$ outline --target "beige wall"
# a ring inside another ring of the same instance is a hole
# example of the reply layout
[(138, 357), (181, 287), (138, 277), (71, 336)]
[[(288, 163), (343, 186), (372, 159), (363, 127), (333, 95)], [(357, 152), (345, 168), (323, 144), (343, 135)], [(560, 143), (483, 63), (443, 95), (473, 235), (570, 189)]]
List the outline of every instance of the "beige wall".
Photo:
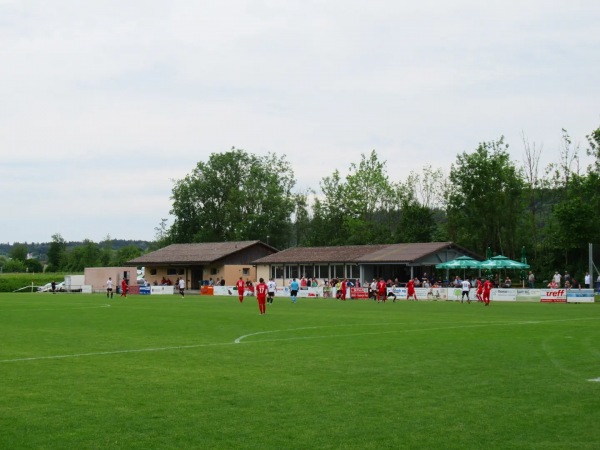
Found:
[(113, 289), (116, 291), (117, 286), (119, 286), (125, 272), (128, 272), (128, 279), (131, 284), (133, 279), (134, 284), (137, 277), (137, 271), (136, 267), (98, 267), (94, 268), (84, 268), (85, 285), (92, 285), (92, 291), (104, 291), (106, 288), (106, 282), (110, 276), (113, 281)]
[(229, 266), (224, 266), (222, 270), (224, 274), (221, 278), (224, 278), (227, 286), (233, 286), (241, 276), (245, 282), (248, 279), (254, 282), (257, 280), (257, 267), (250, 265), (227, 265)]
[[(225, 266), (219, 265), (208, 265), (203, 268), (202, 278), (208, 281), (211, 277), (215, 283), (218, 278), (223, 279), (224, 277), (227, 286), (234, 286), (241, 275), (244, 281), (248, 280), (257, 281), (257, 267), (250, 265), (229, 265)], [(200, 286), (189, 287), (189, 268), (178, 268), (179, 271), (183, 271), (183, 274), (167, 275), (167, 267), (155, 266), (157, 267), (145, 267), (145, 279), (152, 285), (155, 281), (160, 284), (163, 277), (170, 280), (174, 285), (178, 277), (182, 276), (188, 278), (188, 288), (194, 289), (198, 289)], [(152, 274), (152, 270), (156, 270), (156, 275)], [(268, 271), (268, 266), (266, 270)]]

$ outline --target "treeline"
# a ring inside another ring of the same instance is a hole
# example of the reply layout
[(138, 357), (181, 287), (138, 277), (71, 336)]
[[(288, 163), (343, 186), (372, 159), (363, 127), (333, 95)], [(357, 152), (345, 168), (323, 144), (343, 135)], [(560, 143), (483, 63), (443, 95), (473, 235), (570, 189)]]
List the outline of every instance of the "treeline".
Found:
[[(588, 243), (596, 243), (596, 258), (600, 250), (600, 158), (600, 127), (588, 134), (586, 149), (581, 149), (564, 129), (558, 160), (545, 167), (540, 167), (541, 148), (523, 138), (523, 161), (512, 161), (504, 139), (481, 143), (474, 151), (458, 154), (447, 175), (441, 168), (427, 166), (418, 172), (411, 172), (405, 180), (394, 180), (374, 150), (351, 165), (346, 176), (336, 170), (320, 181), (319, 188), (294, 193), (295, 179), (291, 165), (285, 158), (270, 154), (262, 158), (233, 147), (230, 152), (212, 154), (206, 162), (199, 162), (192, 172), (175, 183), (172, 193), (174, 223), (168, 227), (165, 218), (156, 229), (156, 245), (160, 247), (171, 243), (206, 242), (259, 239), (281, 249), (293, 246), (327, 246), (386, 243), (452, 241), (484, 257), (488, 249), (517, 260), (525, 256), (541, 279), (557, 270), (582, 274), (588, 268)], [(580, 156), (582, 150), (592, 157), (593, 164), (582, 168)]]
[[(145, 252), (176, 243), (260, 240), (280, 249), (296, 246), (329, 246), (413, 242), (452, 241), (484, 257), (490, 251), (516, 259), (526, 258), (540, 280), (557, 270), (581, 276), (588, 268), (588, 243), (594, 243), (596, 261), (600, 256), (600, 159), (600, 128), (589, 133), (584, 150), (564, 130), (557, 160), (545, 167), (539, 167), (542, 149), (523, 137), (523, 161), (512, 161), (504, 139), (480, 143), (474, 151), (460, 153), (447, 172), (429, 165), (409, 174), (403, 181), (394, 179), (375, 151), (350, 164), (345, 176), (337, 169), (320, 181), (318, 187), (301, 192), (294, 191), (296, 181), (292, 166), (285, 157), (272, 154), (257, 156), (235, 148), (227, 152), (211, 154), (206, 162), (201, 162), (183, 179), (175, 181), (171, 196), (173, 224), (160, 220), (154, 242), (106, 240), (97, 244), (88, 240), (73, 246), (56, 233), (49, 244), (16, 244), (0, 260), (4, 271), (32, 271), (35, 261), (45, 261), (47, 271), (82, 271), (85, 267), (121, 265)], [(591, 157), (592, 164), (582, 168), (580, 157), (582, 151)], [(22, 255), (37, 251), (38, 259), (28, 260)]]
[(136, 240), (113, 240), (108, 237), (99, 244), (87, 239), (82, 242), (66, 242), (60, 234), (54, 234), (50, 243), (26, 243), (0, 244), (0, 267), (2, 272), (9, 273), (27, 272), (31, 273), (48, 272), (82, 272), (85, 267), (116, 266), (122, 265), (127, 261), (139, 256), (148, 250), (152, 244), (146, 241)]

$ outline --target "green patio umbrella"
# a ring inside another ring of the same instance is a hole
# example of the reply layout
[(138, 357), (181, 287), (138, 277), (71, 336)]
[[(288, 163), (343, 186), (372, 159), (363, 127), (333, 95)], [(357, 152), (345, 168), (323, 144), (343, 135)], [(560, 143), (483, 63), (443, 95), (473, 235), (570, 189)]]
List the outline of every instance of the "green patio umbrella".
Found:
[(457, 270), (463, 269), (463, 279), (466, 273), (466, 269), (479, 269), (480, 265), (480, 262), (471, 258), (467, 256), (462, 256), (453, 260), (442, 263), (435, 265), (436, 269)]
[(478, 269), (480, 266), (480, 262), (471, 258), (467, 256), (462, 256), (453, 260), (438, 264), (435, 267), (438, 269)]
[(518, 269), (516, 270), (528, 269), (530, 266), (527, 264), (512, 260), (505, 256), (501, 255), (498, 255), (480, 263), (480, 267), (483, 269), (492, 269), (490, 270), (499, 269)]

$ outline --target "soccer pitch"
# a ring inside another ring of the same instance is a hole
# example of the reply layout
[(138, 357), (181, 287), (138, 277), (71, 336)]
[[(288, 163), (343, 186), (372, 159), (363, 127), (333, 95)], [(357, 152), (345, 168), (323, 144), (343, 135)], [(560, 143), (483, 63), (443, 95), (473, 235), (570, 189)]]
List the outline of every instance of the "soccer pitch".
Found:
[(600, 449), (600, 304), (492, 303), (489, 308), (477, 303), (338, 301), (330, 299), (299, 299), (297, 305), (281, 297), (260, 317), (256, 299), (247, 297), (242, 305), (234, 297), (168, 296), (136, 296), (108, 299), (102, 294), (0, 294), (0, 449), (261, 449)]

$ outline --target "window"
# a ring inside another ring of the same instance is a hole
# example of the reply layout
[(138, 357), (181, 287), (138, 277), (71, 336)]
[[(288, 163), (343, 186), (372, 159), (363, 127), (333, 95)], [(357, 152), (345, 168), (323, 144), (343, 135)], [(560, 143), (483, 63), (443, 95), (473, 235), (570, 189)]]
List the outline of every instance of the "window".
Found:
[(150, 274), (152, 275), (156, 275), (157, 273), (157, 269), (155, 268), (151, 268), (150, 270)]
[(243, 268), (242, 271), (242, 275), (247, 276), (251, 275), (250, 274), (250, 268)]
[(177, 274), (177, 270), (174, 268), (167, 268), (167, 275), (175, 275)]
[(271, 266), (271, 278), (276, 279), (281, 279), (284, 277), (284, 273), (283, 266)]
[(300, 273), (302, 277), (311, 278), (314, 276), (314, 267), (311, 265), (302, 265), (300, 268)]
[(319, 266), (315, 266), (315, 276), (316, 278), (329, 279), (329, 266), (327, 265), (321, 265)]
[(356, 279), (360, 278), (360, 266), (358, 265), (348, 265), (347, 268), (347, 272), (348, 278), (352, 278)]
[(331, 277), (334, 278), (341, 278), (345, 276), (344, 271), (344, 266), (342, 265), (332, 265), (331, 268)]
[(287, 265), (286, 267), (285, 265), (286, 278), (288, 279), (297, 278), (299, 277), (298, 272), (298, 266), (296, 265)]
[(210, 273), (212, 274), (210, 275), (215, 275), (219, 273), (218, 269), (216, 268), (211, 268)]

